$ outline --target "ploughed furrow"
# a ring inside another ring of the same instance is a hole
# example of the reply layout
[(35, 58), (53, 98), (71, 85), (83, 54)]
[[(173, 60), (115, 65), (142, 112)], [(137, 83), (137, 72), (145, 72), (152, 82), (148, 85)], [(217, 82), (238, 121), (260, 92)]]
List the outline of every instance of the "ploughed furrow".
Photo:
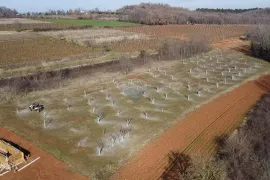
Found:
[(119, 180), (124, 179), (129, 180), (142, 179), (159, 179), (167, 167), (169, 167), (168, 157), (167, 155), (171, 152), (197, 153), (205, 153), (210, 150), (212, 151), (215, 147), (214, 140), (216, 136), (231, 132), (240, 122), (245, 115), (270, 88), (266, 82), (270, 82), (270, 76), (266, 76), (254, 81), (250, 82), (228, 93), (208, 104), (203, 106), (196, 111), (188, 115), (185, 119), (178, 122), (158, 139), (154, 143), (150, 144), (128, 162), (117, 172), (113, 178)]

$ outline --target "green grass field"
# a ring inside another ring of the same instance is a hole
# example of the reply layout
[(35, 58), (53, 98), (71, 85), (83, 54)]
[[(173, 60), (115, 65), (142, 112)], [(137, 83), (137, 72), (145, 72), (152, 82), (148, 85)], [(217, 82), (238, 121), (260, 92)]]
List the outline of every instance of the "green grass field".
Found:
[(56, 23), (69, 24), (83, 26), (90, 25), (96, 27), (106, 27), (104, 26), (113, 27), (121, 27), (136, 26), (140, 26), (140, 24), (124, 22), (117, 21), (113, 21), (97, 20), (82, 20), (74, 19), (76, 20), (70, 19), (49, 19), (45, 21), (47, 21)]

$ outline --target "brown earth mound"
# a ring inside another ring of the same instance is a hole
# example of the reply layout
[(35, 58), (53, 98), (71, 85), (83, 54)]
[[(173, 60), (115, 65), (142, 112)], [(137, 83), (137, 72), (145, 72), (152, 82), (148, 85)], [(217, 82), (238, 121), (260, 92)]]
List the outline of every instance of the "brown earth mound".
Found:
[(159, 179), (170, 169), (170, 165), (168, 161), (168, 155), (172, 152), (182, 152), (186, 154), (200, 153), (202, 154), (214, 152), (216, 147), (214, 143), (216, 137), (225, 134), (232, 132), (239, 124), (246, 114), (257, 102), (262, 96), (270, 90), (270, 76), (268, 75), (257, 80), (247, 83), (231, 92), (204, 106), (192, 113), (188, 115), (185, 119), (178, 122), (158, 139), (153, 143), (149, 145), (126, 164), (121, 169), (113, 178), (117, 180), (130, 180)]

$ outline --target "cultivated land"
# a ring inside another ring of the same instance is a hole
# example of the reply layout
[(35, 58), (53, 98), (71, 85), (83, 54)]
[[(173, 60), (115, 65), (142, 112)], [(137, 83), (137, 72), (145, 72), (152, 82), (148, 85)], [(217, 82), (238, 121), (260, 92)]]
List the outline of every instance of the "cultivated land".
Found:
[(168, 156), (166, 156), (172, 152), (178, 152), (188, 154), (207, 154), (215, 151), (216, 146), (214, 143), (216, 137), (230, 133), (237, 127), (245, 116), (261, 98), (265, 94), (269, 92), (270, 88), (269, 83), (270, 79), (269, 75), (248, 83), (206, 105), (190, 114), (182, 121), (180, 121), (165, 133), (156, 141), (148, 146), (125, 165), (113, 179), (127, 179), (131, 180), (140, 179), (160, 179), (164, 173), (166, 175), (166, 170), (170, 172), (170, 166)]
[(203, 36), (209, 40), (212, 41), (218, 41), (233, 37), (237, 37), (242, 35), (248, 31), (251, 27), (250, 25), (168, 25), (164, 26), (147, 26), (139, 27), (121, 28), (118, 29), (129, 32), (134, 32), (154, 36), (172, 38), (176, 38), (185, 40), (193, 37), (198, 38), (201, 36)]
[[(0, 78), (18, 77), (43, 72), (80, 68), (86, 66), (119, 60), (122, 56), (129, 57), (136, 57), (142, 50), (155, 54), (164, 43), (170, 41), (182, 41), (204, 36), (211, 41), (215, 50), (186, 59), (148, 63), (127, 75), (121, 72), (111, 73), (95, 73), (72, 79), (67, 86), (62, 86), (57, 89), (39, 91), (12, 97), (16, 100), (6, 104), (0, 104), (0, 126), (8, 129), (69, 165), (75, 170), (92, 178), (107, 179), (113, 175), (119, 167), (123, 167), (115, 177), (117, 179), (154, 179), (160, 177), (168, 165), (166, 156), (169, 152), (168, 147), (189, 154), (199, 153), (204, 154), (211, 154), (216, 150), (213, 141), (215, 136), (231, 132), (238, 125), (245, 114), (265, 91), (260, 89), (258, 85), (262, 80), (255, 81), (247, 84), (189, 115), (183, 120), (184, 115), (189, 112), (250, 80), (269, 73), (270, 64), (232, 50), (246, 52), (250, 42), (235, 39), (251, 28), (245, 25), (169, 25), (167, 26), (153, 26), (118, 28), (97, 28), (82, 30), (72, 30), (41, 32), (24, 32), (4, 31), (0, 32)], [(11, 173), (4, 178), (13, 179), (35, 177), (49, 179), (72, 179), (85, 178), (66, 174), (67, 167), (49, 155), (23, 140), (2, 129), (0, 137), (7, 137), (26, 148), (36, 157), (42, 157), (39, 161), (21, 172), (21, 176)], [(123, 22), (106, 21), (106, 25), (99, 21), (77, 20), (52, 20), (56, 23), (14, 23), (0, 25), (6, 29), (64, 27), (89, 25), (98, 26), (118, 26)], [(45, 106), (45, 110), (41, 113), (29, 111), (28, 106), (34, 102), (39, 102)], [(123, 166), (131, 157), (135, 157), (127, 165)], [(4, 93), (0, 98), (0, 102), (7, 97)], [(263, 81), (268, 81), (270, 77), (266, 77)], [(139, 176), (138, 172), (142, 173), (146, 176)], [(138, 155), (134, 155), (145, 147)], [(157, 139), (153, 144), (147, 145)]]
[[(171, 126), (184, 114), (210, 99), (215, 97), (254, 76), (269, 70), (269, 64), (242, 54), (225, 51), (211, 51), (211, 52), (180, 61), (172, 61), (153, 66), (148, 70), (141, 70), (137, 73), (128, 75), (114, 74), (99, 74), (93, 78), (87, 78), (74, 81), (72, 85), (57, 90), (34, 92), (18, 99), (16, 103), (9, 105), (0, 105), (0, 113), (4, 115), (0, 125), (11, 130), (22, 137), (33, 142), (43, 149), (60, 159), (82, 173), (91, 177), (108, 178), (125, 160), (133, 155)], [(36, 101), (46, 106), (45, 111), (41, 113), (36, 113), (28, 111), (28, 105)], [(29, 136), (29, 132), (35, 132), (35, 135)]]
[(132, 23), (123, 22), (117, 21), (112, 21), (94, 20), (81, 20), (75, 19), (77, 20), (71, 19), (46, 19), (46, 21), (56, 23), (67, 24), (83, 26), (103, 27), (122, 27), (137, 26), (141, 26), (140, 24)]
[(39, 61), (61, 60), (65, 58), (74, 56), (79, 55), (88, 55), (93, 52), (91, 48), (77, 46), (73, 44), (63, 41), (52, 38), (42, 36), (38, 37), (38, 35), (30, 35), (26, 33), (20, 36), (14, 40), (15, 36), (11, 35), (3, 37), (0, 36), (1, 41), (0, 42), (0, 66), (12, 64), (19, 64), (35, 62)]

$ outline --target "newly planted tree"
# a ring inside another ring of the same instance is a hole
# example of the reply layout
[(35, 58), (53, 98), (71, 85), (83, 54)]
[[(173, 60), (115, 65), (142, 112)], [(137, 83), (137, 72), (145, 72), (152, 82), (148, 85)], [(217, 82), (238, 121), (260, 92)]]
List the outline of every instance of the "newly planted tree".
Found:
[(98, 154), (100, 157), (104, 148), (104, 144), (105, 143), (101, 142), (97, 144), (97, 148)]
[(187, 101), (190, 101), (190, 94), (187, 94), (183, 96), (185, 97)]
[(126, 118), (126, 126), (130, 126), (131, 120), (132, 122), (132, 118), (128, 117), (130, 118)]
[(152, 104), (155, 104), (155, 98), (153, 97), (149, 97), (149, 101), (150, 100)]
[(148, 119), (148, 111), (144, 110), (143, 113), (145, 117), (145, 119)]
[(97, 122), (100, 123), (104, 118), (104, 113), (103, 112), (99, 112), (96, 114), (97, 120)]
[(92, 98), (90, 99), (88, 99), (88, 105), (91, 105), (89, 106), (93, 105), (93, 100), (95, 99)]
[(116, 142), (117, 136), (116, 136), (112, 134), (111, 137), (111, 147), (114, 147), (114, 145)]
[(201, 96), (201, 92), (203, 89), (202, 88), (200, 89), (195, 92), (197, 96), (201, 97), (199, 96)]
[(167, 98), (168, 100), (168, 93), (164, 93), (163, 95), (166, 101)]
[(116, 115), (119, 116), (120, 116), (121, 112), (122, 112), (122, 108), (117, 108), (117, 112)]

